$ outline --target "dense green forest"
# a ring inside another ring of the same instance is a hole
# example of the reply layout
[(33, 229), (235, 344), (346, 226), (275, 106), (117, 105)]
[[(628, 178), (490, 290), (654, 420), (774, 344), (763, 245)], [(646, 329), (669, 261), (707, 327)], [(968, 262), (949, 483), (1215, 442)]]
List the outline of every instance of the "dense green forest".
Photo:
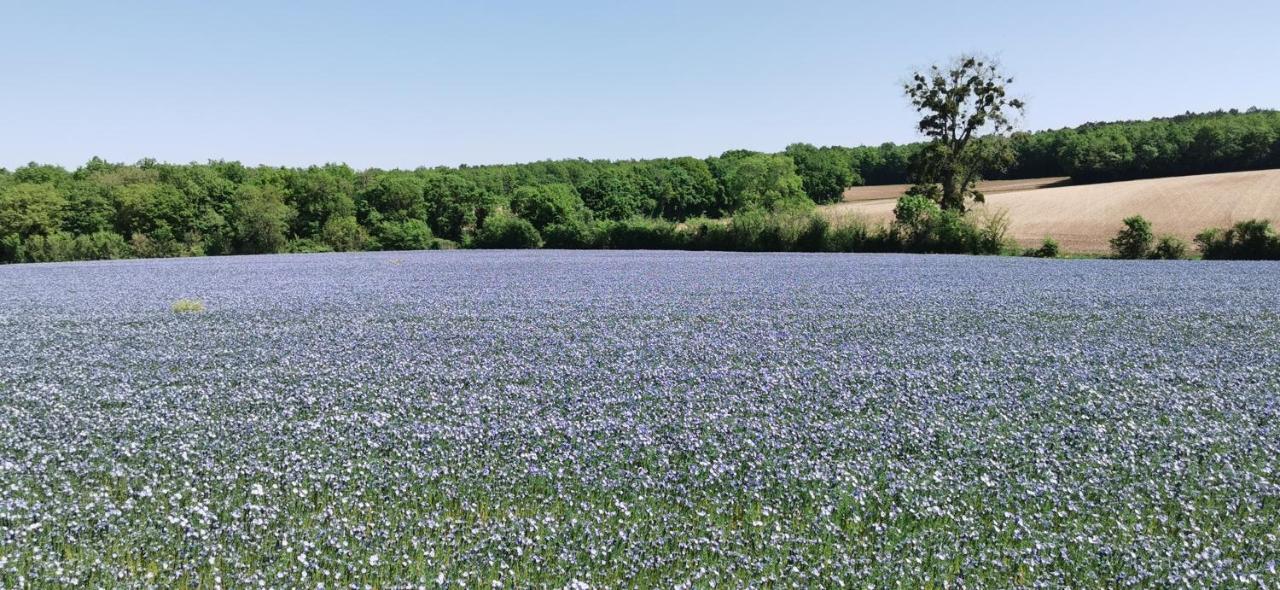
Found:
[[(655, 227), (667, 233), (676, 221), (714, 232), (714, 224), (698, 220), (752, 212), (796, 212), (839, 199), (845, 186), (908, 182), (911, 156), (922, 144), (845, 148), (795, 144), (776, 154), (735, 150), (705, 160), (691, 157), (634, 161), (567, 160), (508, 165), (358, 171), (337, 163), (306, 168), (248, 167), (234, 161), (176, 165), (148, 160), (126, 165), (95, 159), (74, 171), (34, 163), (11, 171), (0, 169), (0, 262), (253, 253), (463, 247), (648, 247)], [(1094, 123), (1070, 129), (1015, 134), (1010, 141), (1016, 157), (1013, 166), (992, 177), (1015, 178), (1069, 175), (1082, 182), (1280, 167), (1280, 111), (1253, 110), (1218, 112), (1136, 122)]]

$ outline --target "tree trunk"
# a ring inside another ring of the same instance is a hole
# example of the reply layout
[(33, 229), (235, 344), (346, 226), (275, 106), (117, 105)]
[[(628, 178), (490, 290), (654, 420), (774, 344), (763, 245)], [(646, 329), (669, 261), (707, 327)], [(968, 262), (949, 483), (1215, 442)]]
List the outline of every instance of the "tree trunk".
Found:
[(964, 208), (963, 196), (956, 171), (951, 169), (947, 169), (942, 172), (941, 178), (942, 198), (940, 205), (943, 210), (954, 210), (963, 212)]

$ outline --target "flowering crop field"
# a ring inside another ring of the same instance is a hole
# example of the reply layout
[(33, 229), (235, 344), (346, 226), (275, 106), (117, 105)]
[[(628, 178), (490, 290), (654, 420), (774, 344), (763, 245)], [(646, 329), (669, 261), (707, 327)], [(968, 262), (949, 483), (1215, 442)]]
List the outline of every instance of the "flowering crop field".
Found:
[(562, 252), (547, 251), (270, 256), (0, 267), (0, 586), (7, 587), (706, 587), (973, 587), (1276, 586), (1280, 574), (1280, 265), (1271, 263), (1068, 261), (937, 256)]

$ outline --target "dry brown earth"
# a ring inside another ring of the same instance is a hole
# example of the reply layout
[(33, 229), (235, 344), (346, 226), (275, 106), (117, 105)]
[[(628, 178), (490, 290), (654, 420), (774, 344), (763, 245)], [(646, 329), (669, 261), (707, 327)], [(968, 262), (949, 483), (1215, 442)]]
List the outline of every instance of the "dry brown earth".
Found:
[[(1010, 220), (1009, 235), (1024, 246), (1037, 245), (1046, 235), (1055, 238), (1067, 252), (1102, 253), (1109, 249), (1108, 241), (1119, 229), (1123, 218), (1139, 213), (1151, 221), (1157, 234), (1172, 234), (1190, 243), (1197, 232), (1209, 227), (1224, 227), (1241, 220), (1261, 218), (1280, 223), (1280, 170), (1244, 172), (1165, 178), (1098, 184), (1062, 186), (1062, 178), (988, 182), (982, 188), (987, 193), (987, 211), (1006, 211)], [(846, 192), (844, 202), (821, 207), (821, 212), (834, 219), (858, 217), (874, 223), (891, 222), (895, 200), (906, 187), (888, 187), (858, 187)]]

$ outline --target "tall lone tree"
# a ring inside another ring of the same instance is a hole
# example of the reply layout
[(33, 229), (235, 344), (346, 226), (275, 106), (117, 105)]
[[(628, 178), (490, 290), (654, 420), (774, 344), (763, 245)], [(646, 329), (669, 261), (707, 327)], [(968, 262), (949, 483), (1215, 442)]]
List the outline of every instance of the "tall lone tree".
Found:
[(943, 209), (964, 211), (967, 198), (982, 203), (983, 195), (974, 188), (985, 172), (1006, 168), (1013, 158), (1006, 134), (1014, 130), (1014, 117), (1023, 113), (1024, 101), (1006, 96), (1006, 87), (1014, 80), (1004, 75), (995, 61), (971, 55), (958, 57), (947, 70), (934, 64), (927, 72), (916, 72), (903, 88), (913, 105), (923, 116), (918, 125), (919, 132), (932, 139), (930, 143), (913, 157), (912, 171), (916, 185), (911, 192), (935, 198)]

